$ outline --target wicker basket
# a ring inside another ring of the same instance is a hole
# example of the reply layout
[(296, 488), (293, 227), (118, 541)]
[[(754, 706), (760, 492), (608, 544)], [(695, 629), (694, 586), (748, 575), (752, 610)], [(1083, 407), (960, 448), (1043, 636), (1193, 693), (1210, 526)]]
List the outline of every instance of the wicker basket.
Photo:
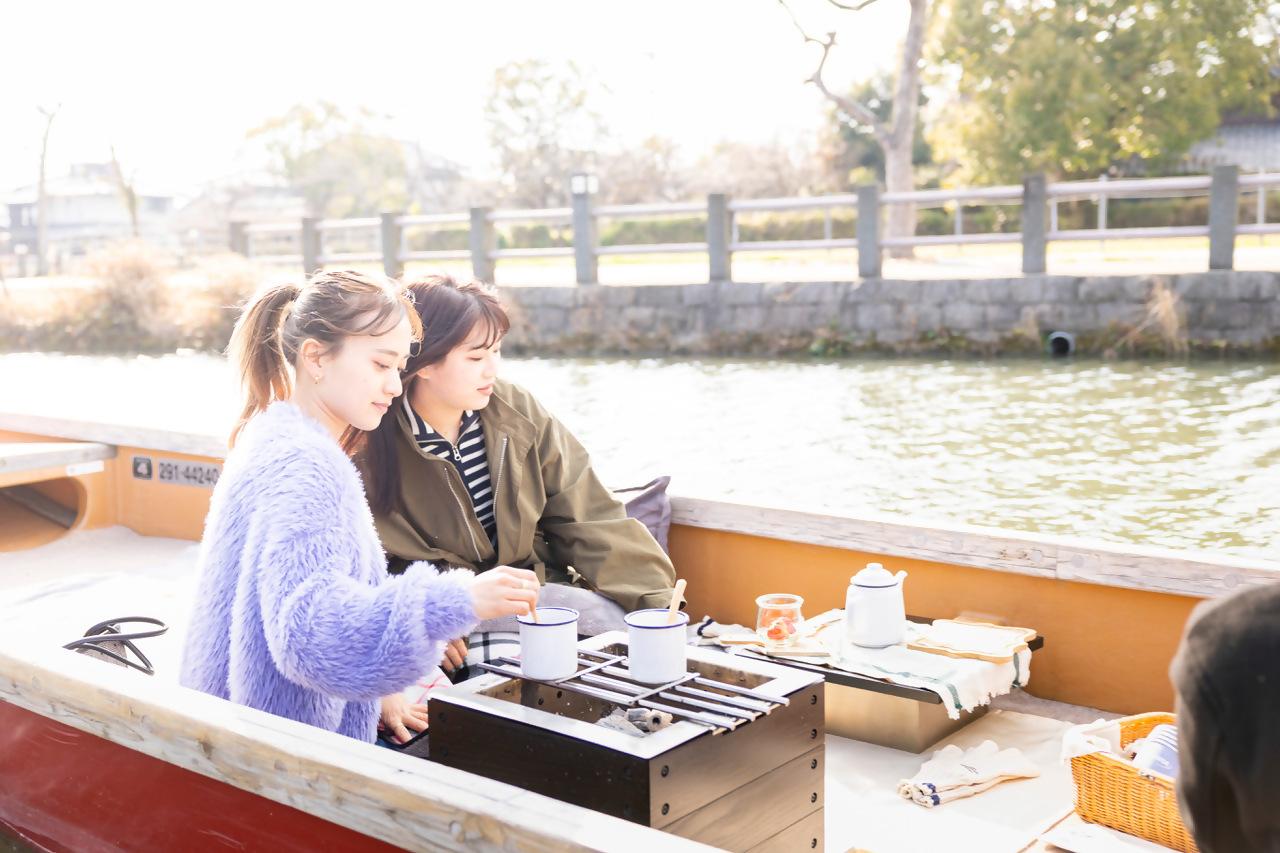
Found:
[[(1071, 758), (1072, 773), (1076, 788), (1076, 812), (1084, 820), (1101, 824), (1185, 853), (1195, 853), (1197, 848), (1180, 817), (1173, 783), (1167, 779), (1145, 776), (1129, 761), (1107, 753), (1100, 752)], [(1145, 736), (1158, 724), (1174, 724), (1174, 715), (1165, 713), (1148, 713), (1119, 719), (1122, 747)]]

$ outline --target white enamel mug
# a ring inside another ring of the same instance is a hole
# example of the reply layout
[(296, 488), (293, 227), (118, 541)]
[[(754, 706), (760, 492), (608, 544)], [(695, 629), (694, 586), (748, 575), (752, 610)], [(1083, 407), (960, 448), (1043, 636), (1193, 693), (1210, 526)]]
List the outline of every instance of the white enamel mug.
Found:
[(564, 607), (538, 607), (537, 611), (538, 621), (534, 622), (530, 615), (518, 616), (521, 651), (521, 674), (529, 678), (544, 681), (565, 678), (577, 672), (577, 630), (579, 611)]
[(626, 615), (624, 620), (628, 626), (628, 655), (630, 672), (635, 680), (649, 684), (661, 684), (677, 680), (685, 675), (687, 670), (686, 641), (688, 614), (677, 611), (675, 621), (669, 624), (669, 609), (664, 608), (635, 611)]

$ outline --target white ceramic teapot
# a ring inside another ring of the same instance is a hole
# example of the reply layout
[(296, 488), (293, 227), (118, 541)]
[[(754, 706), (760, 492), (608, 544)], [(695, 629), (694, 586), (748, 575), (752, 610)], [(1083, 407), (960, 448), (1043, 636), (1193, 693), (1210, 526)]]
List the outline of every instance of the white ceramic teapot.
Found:
[(880, 648), (903, 642), (906, 622), (903, 586), (907, 573), (902, 570), (893, 575), (878, 563), (871, 563), (851, 578), (846, 597), (845, 620), (845, 640), (861, 647)]

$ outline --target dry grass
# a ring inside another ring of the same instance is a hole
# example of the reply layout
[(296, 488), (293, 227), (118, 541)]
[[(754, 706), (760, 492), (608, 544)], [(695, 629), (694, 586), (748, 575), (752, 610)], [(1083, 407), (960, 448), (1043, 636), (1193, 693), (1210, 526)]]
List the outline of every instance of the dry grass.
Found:
[(1143, 349), (1151, 349), (1153, 342), (1168, 355), (1187, 355), (1189, 346), (1184, 314), (1179, 297), (1164, 280), (1156, 280), (1153, 284), (1146, 303), (1147, 312), (1144, 318), (1117, 341), (1115, 345), (1107, 350), (1106, 354), (1110, 356), (1128, 350), (1132, 350), (1144, 343)]
[(13, 287), (0, 294), (0, 349), (16, 350), (31, 349), (66, 352), (139, 352), (170, 351), (181, 348), (216, 350), (224, 349), (240, 307), (265, 278), (263, 271), (246, 259), (233, 255), (209, 258), (194, 269), (177, 271), (166, 256), (139, 243), (127, 242), (111, 246), (86, 260), (83, 277), (50, 281), (47, 287)]

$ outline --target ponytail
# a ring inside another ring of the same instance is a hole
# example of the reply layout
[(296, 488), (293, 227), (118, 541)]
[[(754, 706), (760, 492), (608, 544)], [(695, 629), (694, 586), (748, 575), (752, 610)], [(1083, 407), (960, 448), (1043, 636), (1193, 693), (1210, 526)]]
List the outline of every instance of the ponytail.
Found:
[(297, 285), (285, 284), (264, 291), (248, 305), (236, 324), (228, 346), (228, 355), (237, 370), (245, 396), (243, 410), (230, 435), (229, 446), (233, 447), (239, 434), (251, 418), (268, 407), (272, 401), (288, 399), (293, 390), (289, 371), (293, 354), (287, 353), (282, 334), (282, 327), (290, 308), (302, 291)]
[[(232, 447), (248, 421), (277, 400), (288, 400), (293, 394), (291, 371), (306, 340), (316, 340), (327, 353), (337, 353), (348, 336), (383, 334), (407, 317), (414, 339), (420, 339), (423, 328), (406, 289), (384, 277), (352, 271), (319, 271), (303, 285), (281, 285), (262, 292), (245, 308), (235, 327), (227, 350), (246, 394), (244, 407), (228, 441)], [(340, 444), (350, 455), (363, 441), (363, 432), (350, 426)]]

